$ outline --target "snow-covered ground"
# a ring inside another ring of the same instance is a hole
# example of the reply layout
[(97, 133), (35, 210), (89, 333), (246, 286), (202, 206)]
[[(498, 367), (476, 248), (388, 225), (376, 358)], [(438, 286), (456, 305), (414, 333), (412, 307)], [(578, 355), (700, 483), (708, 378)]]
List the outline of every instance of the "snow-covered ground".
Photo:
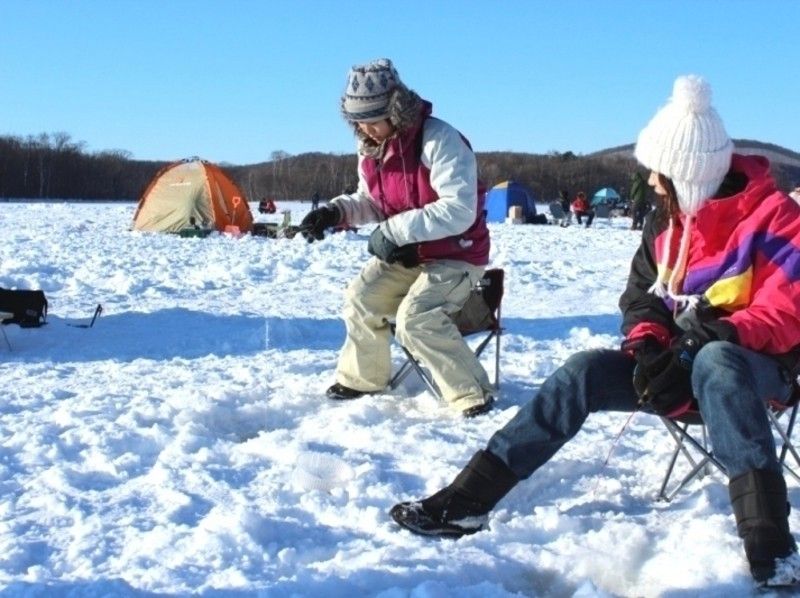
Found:
[[(545, 377), (578, 348), (616, 346), (620, 340), (617, 302), (639, 234), (628, 230), (630, 219), (598, 220), (592, 228), (492, 224), (492, 265), (507, 269), (507, 292), (503, 306), (502, 388), (497, 408), (486, 416), (466, 421), (428, 394), (419, 381), (410, 379), (397, 391), (341, 404), (325, 399), (345, 330), (339, 316), (343, 289), (365, 261), (368, 230), (333, 235), (322, 242), (216, 235), (200, 239), (128, 231), (134, 204), (0, 203), (0, 287), (44, 289), (50, 302), (49, 324), (36, 330), (5, 326), (13, 351), (0, 338), (0, 580), (3, 596), (100, 595), (126, 596), (174, 594), (353, 597), (650, 596), (749, 596), (753, 588), (729, 506), (725, 481), (715, 474), (693, 484), (670, 504), (655, 499), (673, 442), (655, 417), (637, 413), (626, 426), (627, 415), (601, 413), (590, 418), (581, 433), (533, 477), (519, 484), (492, 512), (490, 530), (454, 541), (431, 540), (399, 530), (386, 513), (395, 502), (424, 496), (447, 484), (474, 452), (532, 396)], [(69, 326), (87, 323), (98, 302), (105, 310), (92, 329)], [(299, 222), (308, 204), (282, 203)], [(790, 482), (790, 500), (800, 506), (800, 489)], [(793, 529), (800, 530), (798, 509), (791, 514)]]

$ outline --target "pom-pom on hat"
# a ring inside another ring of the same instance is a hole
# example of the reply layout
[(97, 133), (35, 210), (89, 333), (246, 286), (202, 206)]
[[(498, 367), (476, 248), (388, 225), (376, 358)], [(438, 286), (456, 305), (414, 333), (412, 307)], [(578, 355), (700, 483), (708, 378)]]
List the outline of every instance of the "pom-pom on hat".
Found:
[(695, 215), (709, 197), (715, 194), (729, 169), (733, 150), (733, 145), (716, 110), (711, 105), (711, 88), (704, 78), (694, 75), (679, 76), (674, 83), (672, 95), (667, 104), (661, 108), (639, 134), (634, 153), (637, 160), (648, 169), (661, 173), (671, 179), (676, 190), (681, 210), (688, 215)]
[(402, 86), (398, 74), (390, 59), (382, 58), (363, 65), (352, 67), (348, 73), (347, 82), (342, 102), (342, 109), (345, 116), (350, 122), (375, 122), (388, 117), (391, 94), (397, 88)]

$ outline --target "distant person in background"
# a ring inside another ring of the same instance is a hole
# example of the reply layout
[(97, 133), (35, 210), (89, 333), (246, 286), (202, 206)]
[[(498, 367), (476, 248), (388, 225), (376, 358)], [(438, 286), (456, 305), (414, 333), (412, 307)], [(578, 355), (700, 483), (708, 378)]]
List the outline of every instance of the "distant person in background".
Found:
[(589, 414), (600, 411), (645, 411), (664, 416), (677, 416), (693, 406), (701, 412), (715, 455), (729, 475), (728, 494), (752, 576), (758, 585), (777, 586), (800, 582), (800, 556), (789, 528), (787, 492), (767, 413), (767, 401), (785, 403), (791, 398), (800, 358), (800, 206), (776, 188), (765, 157), (736, 155), (719, 115), (710, 104), (711, 88), (701, 77), (687, 76), (676, 79), (672, 96), (639, 134), (634, 154), (651, 173), (648, 181), (659, 198), (658, 212), (647, 221), (620, 303), (625, 340), (620, 349), (584, 350), (572, 356), (541, 385), (537, 395), (489, 439), (486, 449), (478, 451), (450, 485), (424, 500), (400, 503), (391, 509), (391, 515), (401, 526), (420, 534), (455, 537), (481, 530), (495, 504), (520, 481), (532, 475), (578, 433)]
[(318, 192), (314, 192), (314, 193), (311, 200), (311, 209), (314, 210), (318, 209), (320, 200), (320, 195)]
[(585, 216), (587, 220), (585, 225), (587, 228), (591, 225), (595, 215), (594, 211), (591, 207), (585, 193), (581, 191), (577, 193), (576, 198), (572, 201), (571, 206), (572, 211), (575, 215), (578, 225), (582, 225), (582, 218)]
[(630, 196), (630, 200), (632, 221), (631, 230), (642, 230), (645, 217), (649, 212), (651, 207), (647, 197), (647, 184), (642, 174), (637, 170), (631, 177)]
[(259, 203), (259, 212), (267, 214), (273, 214), (277, 212), (277, 206), (272, 198), (263, 198)]
[(559, 193), (559, 202), (564, 213), (564, 217), (560, 223), (560, 227), (566, 227), (570, 225), (572, 217), (571, 207), (569, 197), (568, 190), (561, 190)]
[(390, 59), (382, 59), (350, 69), (341, 105), (343, 116), (352, 126), (358, 142), (358, 187), (354, 193), (341, 195), (306, 216), (301, 225), (308, 241), (321, 240), (328, 228), (378, 222), (369, 239), (368, 250), (372, 256), (346, 290), (344, 312), (347, 335), (339, 357), (334, 384), (325, 392), (330, 399), (348, 400), (383, 391), (391, 378), (390, 319), (395, 321), (398, 341), (428, 367), (445, 400), (466, 418), (491, 410), (494, 390), (485, 371), (449, 316), (461, 309), (482, 276), (489, 257), (490, 241), (484, 213), (484, 194), (479, 191), (476, 157), (465, 138), (453, 127), (432, 115), (432, 105), (403, 84)]

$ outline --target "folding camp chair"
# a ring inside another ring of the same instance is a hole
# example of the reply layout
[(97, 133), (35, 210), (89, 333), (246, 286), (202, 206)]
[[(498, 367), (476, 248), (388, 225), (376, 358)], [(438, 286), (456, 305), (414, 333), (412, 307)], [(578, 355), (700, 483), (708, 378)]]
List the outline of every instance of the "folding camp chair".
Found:
[(611, 205), (606, 203), (602, 203), (594, 207), (595, 214), (596, 218), (610, 218), (611, 214)]
[(570, 224), (572, 215), (570, 211), (565, 211), (559, 201), (554, 201), (549, 203), (549, 210), (553, 218), (553, 222), (560, 224), (563, 228)]
[[(678, 492), (693, 480), (713, 471), (712, 467), (724, 475), (728, 472), (715, 456), (708, 440), (706, 427), (698, 410), (691, 410), (675, 418), (660, 417), (676, 444), (668, 465), (666, 473), (657, 498), (668, 502), (672, 500)], [(791, 438), (800, 404), (800, 390), (796, 385), (793, 395), (787, 405), (770, 401), (767, 413), (771, 424), (779, 439), (777, 444), (779, 461), (784, 469), (800, 483), (800, 455), (792, 443)], [(675, 470), (676, 462), (680, 456), (684, 456), (691, 468), (678, 483), (669, 488), (670, 481)], [(699, 438), (690, 433), (690, 428), (699, 428)], [(787, 464), (787, 455), (792, 455), (794, 466)], [(782, 421), (788, 418), (785, 426)]]
[[(480, 334), (485, 335), (474, 350), (474, 354), (479, 357), (490, 343), (494, 339), (494, 387), (499, 389), (500, 367), (500, 342), (503, 329), (501, 325), (501, 304), (504, 291), (504, 270), (497, 268), (486, 270), (483, 277), (474, 288), (463, 308), (452, 317), (462, 336), (469, 337)], [(428, 389), (437, 397), (442, 398), (430, 375), (419, 361), (404, 347), (400, 345), (406, 359), (389, 383), (389, 388), (394, 389), (413, 371), (417, 372)], [(389, 323), (393, 336), (395, 332), (395, 323)]]

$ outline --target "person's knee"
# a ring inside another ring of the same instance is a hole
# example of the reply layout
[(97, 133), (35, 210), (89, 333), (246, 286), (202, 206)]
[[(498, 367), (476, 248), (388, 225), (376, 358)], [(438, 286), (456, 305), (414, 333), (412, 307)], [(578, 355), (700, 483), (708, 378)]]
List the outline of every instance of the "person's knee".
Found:
[(357, 306), (362, 304), (364, 296), (357, 282), (353, 280), (347, 287), (343, 295), (343, 311), (346, 317), (349, 314), (355, 314), (360, 311)]
[(414, 338), (418, 338), (423, 335), (427, 331), (432, 329), (432, 319), (441, 318), (441, 324), (445, 324), (450, 320), (447, 314), (434, 312), (412, 312), (405, 309), (401, 306), (396, 315), (395, 322), (395, 336), (402, 345), (407, 347), (413, 344)]
[(736, 358), (737, 352), (737, 346), (733, 343), (725, 341), (712, 341), (702, 347), (695, 357), (692, 366), (693, 376), (706, 377), (712, 375), (718, 375), (723, 371), (731, 367), (733, 363), (738, 362)]
[(553, 375), (553, 381), (558, 387), (560, 394), (567, 395), (580, 403), (584, 403), (588, 412), (607, 410), (632, 410), (636, 408), (637, 397), (633, 387), (632, 379), (635, 361), (619, 350), (607, 349), (589, 349), (573, 354)]
[(385, 298), (378, 294), (371, 292), (370, 286), (364, 285), (359, 278), (355, 278), (347, 287), (344, 294), (344, 311), (353, 310), (359, 313), (377, 313), (385, 308)]
[(709, 384), (714, 384), (714, 380), (729, 377), (736, 368), (745, 367), (737, 345), (727, 341), (712, 341), (702, 347), (692, 362), (691, 382), (694, 395), (699, 400), (705, 400), (703, 389), (707, 389)]
[(573, 354), (567, 358), (561, 367), (562, 373), (567, 375), (570, 379), (584, 379), (587, 375), (596, 365), (596, 361), (597, 355), (595, 351), (589, 350), (584, 350)]

